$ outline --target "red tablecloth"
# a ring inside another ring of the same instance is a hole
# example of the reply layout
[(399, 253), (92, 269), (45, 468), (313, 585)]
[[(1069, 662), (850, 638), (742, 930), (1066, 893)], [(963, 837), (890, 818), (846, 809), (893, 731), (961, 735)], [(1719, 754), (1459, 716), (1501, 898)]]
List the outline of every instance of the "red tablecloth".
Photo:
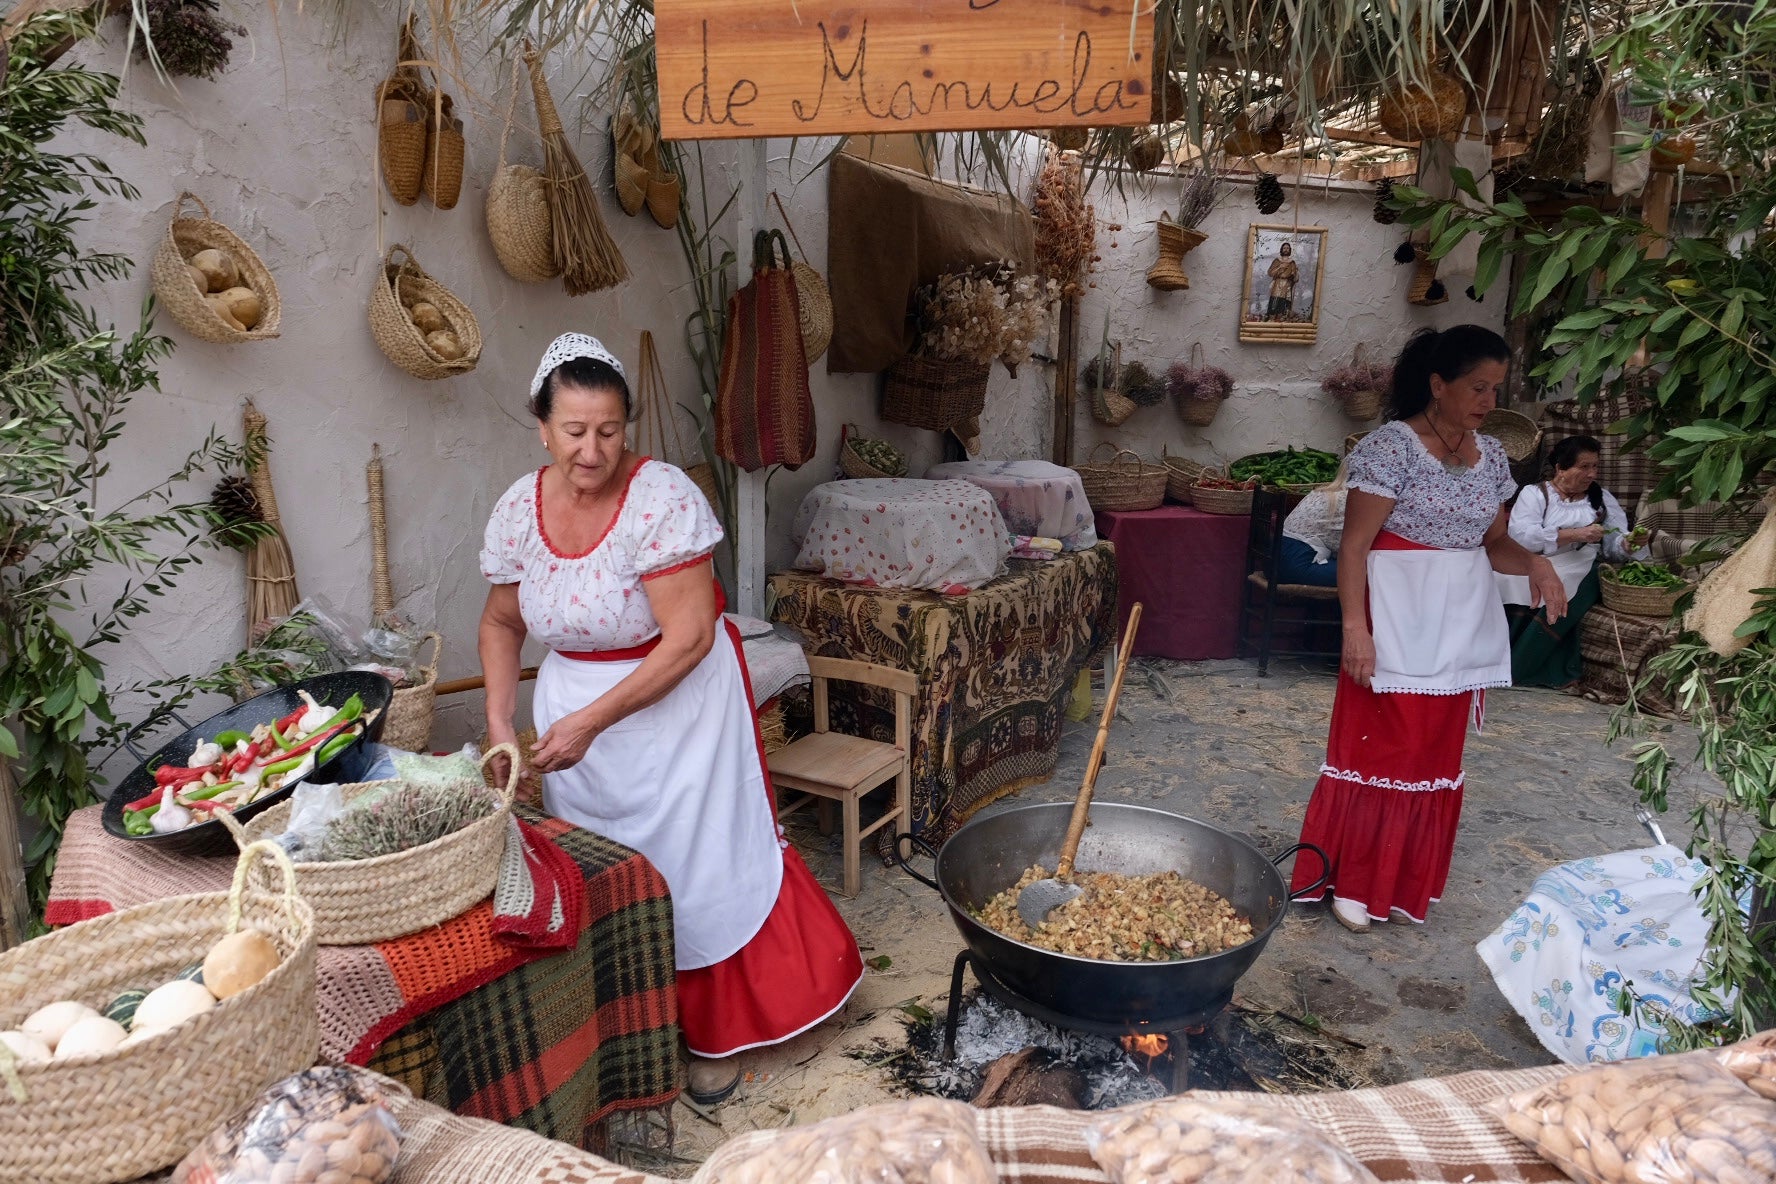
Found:
[(1137, 600), (1145, 605), (1134, 654), (1188, 660), (1236, 657), (1240, 598), (1249, 526), (1249, 516), (1211, 514), (1189, 507), (1168, 505), (1148, 511), (1099, 511), (1095, 517), (1099, 537), (1115, 543), (1119, 577), (1118, 630), (1125, 625), (1130, 608)]

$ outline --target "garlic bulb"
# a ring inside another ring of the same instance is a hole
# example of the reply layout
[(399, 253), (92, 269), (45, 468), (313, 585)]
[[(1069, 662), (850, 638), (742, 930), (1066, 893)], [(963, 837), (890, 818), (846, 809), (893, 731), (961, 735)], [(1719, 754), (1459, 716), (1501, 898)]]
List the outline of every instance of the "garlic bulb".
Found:
[(317, 703), (306, 690), (299, 690), (298, 695), (307, 706), (297, 725), (299, 732), (306, 734), (319, 729), (331, 719), (336, 712)]
[(174, 798), (175, 786), (167, 785), (163, 792), (159, 808), (150, 820), (151, 829), (158, 834), (167, 834), (183, 829), (191, 824), (193, 816), (189, 809), (177, 803)]
[(187, 767), (195, 769), (211, 766), (223, 758), (224, 752), (221, 746), (209, 740), (202, 740), (194, 749), (187, 763)]

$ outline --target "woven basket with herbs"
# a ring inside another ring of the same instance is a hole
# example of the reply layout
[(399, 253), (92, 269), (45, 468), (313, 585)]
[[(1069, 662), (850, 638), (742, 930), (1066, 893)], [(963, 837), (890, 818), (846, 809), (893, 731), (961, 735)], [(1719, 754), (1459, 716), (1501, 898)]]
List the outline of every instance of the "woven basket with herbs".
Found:
[(1392, 366), (1364, 361), (1363, 346), (1359, 343), (1351, 363), (1333, 371), (1321, 382), (1322, 389), (1339, 402), (1346, 415), (1359, 422), (1370, 422), (1381, 413), (1384, 393), (1392, 386)]
[(417, 681), (397, 688), (392, 695), (380, 740), (387, 747), (423, 753), (429, 742), (435, 712), (437, 671), (441, 653), (441, 636), (435, 632), (427, 632), (421, 640), (421, 645), (429, 641), (433, 646), (430, 662), (417, 667)]
[[(339, 836), (330, 834), (322, 852), (342, 858), (297, 863), (294, 871), (301, 896), (313, 908), (316, 939), (320, 945), (359, 945), (388, 940), (423, 930), (460, 915), (491, 894), (497, 882), (519, 770), (518, 749), (507, 743), (485, 753), (480, 764), (485, 771), (496, 755), (510, 761), (507, 784), (496, 792), (475, 781), (439, 787), (405, 786), (396, 781), (353, 784), (341, 788), (348, 804), (380, 792), (393, 795), (342, 813), (333, 825), (355, 828)], [(292, 806), (287, 801), (253, 818), (235, 837), (243, 845), (280, 834), (288, 824)], [(343, 856), (400, 845), (414, 837), (425, 840), (412, 846), (360, 859)]]
[[(300, 898), (288, 855), (269, 843), (255, 845), (241, 856), (230, 891), (172, 897), (108, 914), (57, 930), (0, 954), (0, 1029), (16, 1029), (45, 1004), (65, 1000), (108, 1011), (121, 994), (169, 985), (207, 957), (221, 939), (246, 929), (258, 930), (275, 950), (277, 961), (259, 980), (163, 1028), (150, 1028), (139, 1010), (130, 1026), (139, 1029), (111, 1050), (27, 1063), (0, 1041), (0, 1180), (60, 1184), (107, 1184), (152, 1175), (174, 1165), (215, 1128), (249, 1104), (269, 1084), (312, 1065), (319, 1051), (313, 909)], [(249, 872), (259, 859), (275, 859), (284, 876), (276, 894), (265, 894), (249, 883)]]
[[(1168, 470), (1165, 465), (1146, 462), (1133, 452), (1118, 449), (1106, 440), (1094, 448), (1087, 463), (1072, 467), (1079, 475), (1088, 502), (1093, 510), (1139, 511), (1156, 508), (1163, 503), (1167, 487)], [(1107, 449), (1112, 454), (1109, 461), (1098, 461), (1097, 457)]]
[(1201, 345), (1193, 345), (1190, 362), (1175, 363), (1168, 369), (1166, 381), (1167, 390), (1176, 403), (1181, 418), (1185, 423), (1197, 426), (1207, 426), (1213, 421), (1221, 404), (1232, 392), (1233, 380), (1225, 370), (1210, 366), (1201, 361), (1202, 354)]

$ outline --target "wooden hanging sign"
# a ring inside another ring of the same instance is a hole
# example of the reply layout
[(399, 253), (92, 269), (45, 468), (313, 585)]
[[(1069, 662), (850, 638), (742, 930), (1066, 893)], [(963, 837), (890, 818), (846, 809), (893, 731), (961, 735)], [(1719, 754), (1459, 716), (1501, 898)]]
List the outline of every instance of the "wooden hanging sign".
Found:
[(1150, 120), (1154, 8), (1143, 0), (863, 0), (823, 6), (821, 0), (655, 0), (656, 54), (662, 134), (670, 140), (813, 136), (836, 134), (1139, 125)]

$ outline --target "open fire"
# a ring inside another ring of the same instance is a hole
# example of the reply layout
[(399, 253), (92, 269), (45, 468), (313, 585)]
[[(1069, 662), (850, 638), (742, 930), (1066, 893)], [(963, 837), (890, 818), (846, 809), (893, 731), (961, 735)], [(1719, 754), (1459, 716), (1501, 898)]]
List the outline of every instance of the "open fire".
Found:
[(1140, 1034), (1124, 1036), (1120, 1041), (1123, 1048), (1132, 1054), (1137, 1054), (1146, 1058), (1149, 1064), (1167, 1052), (1170, 1044), (1168, 1037), (1162, 1034)]

